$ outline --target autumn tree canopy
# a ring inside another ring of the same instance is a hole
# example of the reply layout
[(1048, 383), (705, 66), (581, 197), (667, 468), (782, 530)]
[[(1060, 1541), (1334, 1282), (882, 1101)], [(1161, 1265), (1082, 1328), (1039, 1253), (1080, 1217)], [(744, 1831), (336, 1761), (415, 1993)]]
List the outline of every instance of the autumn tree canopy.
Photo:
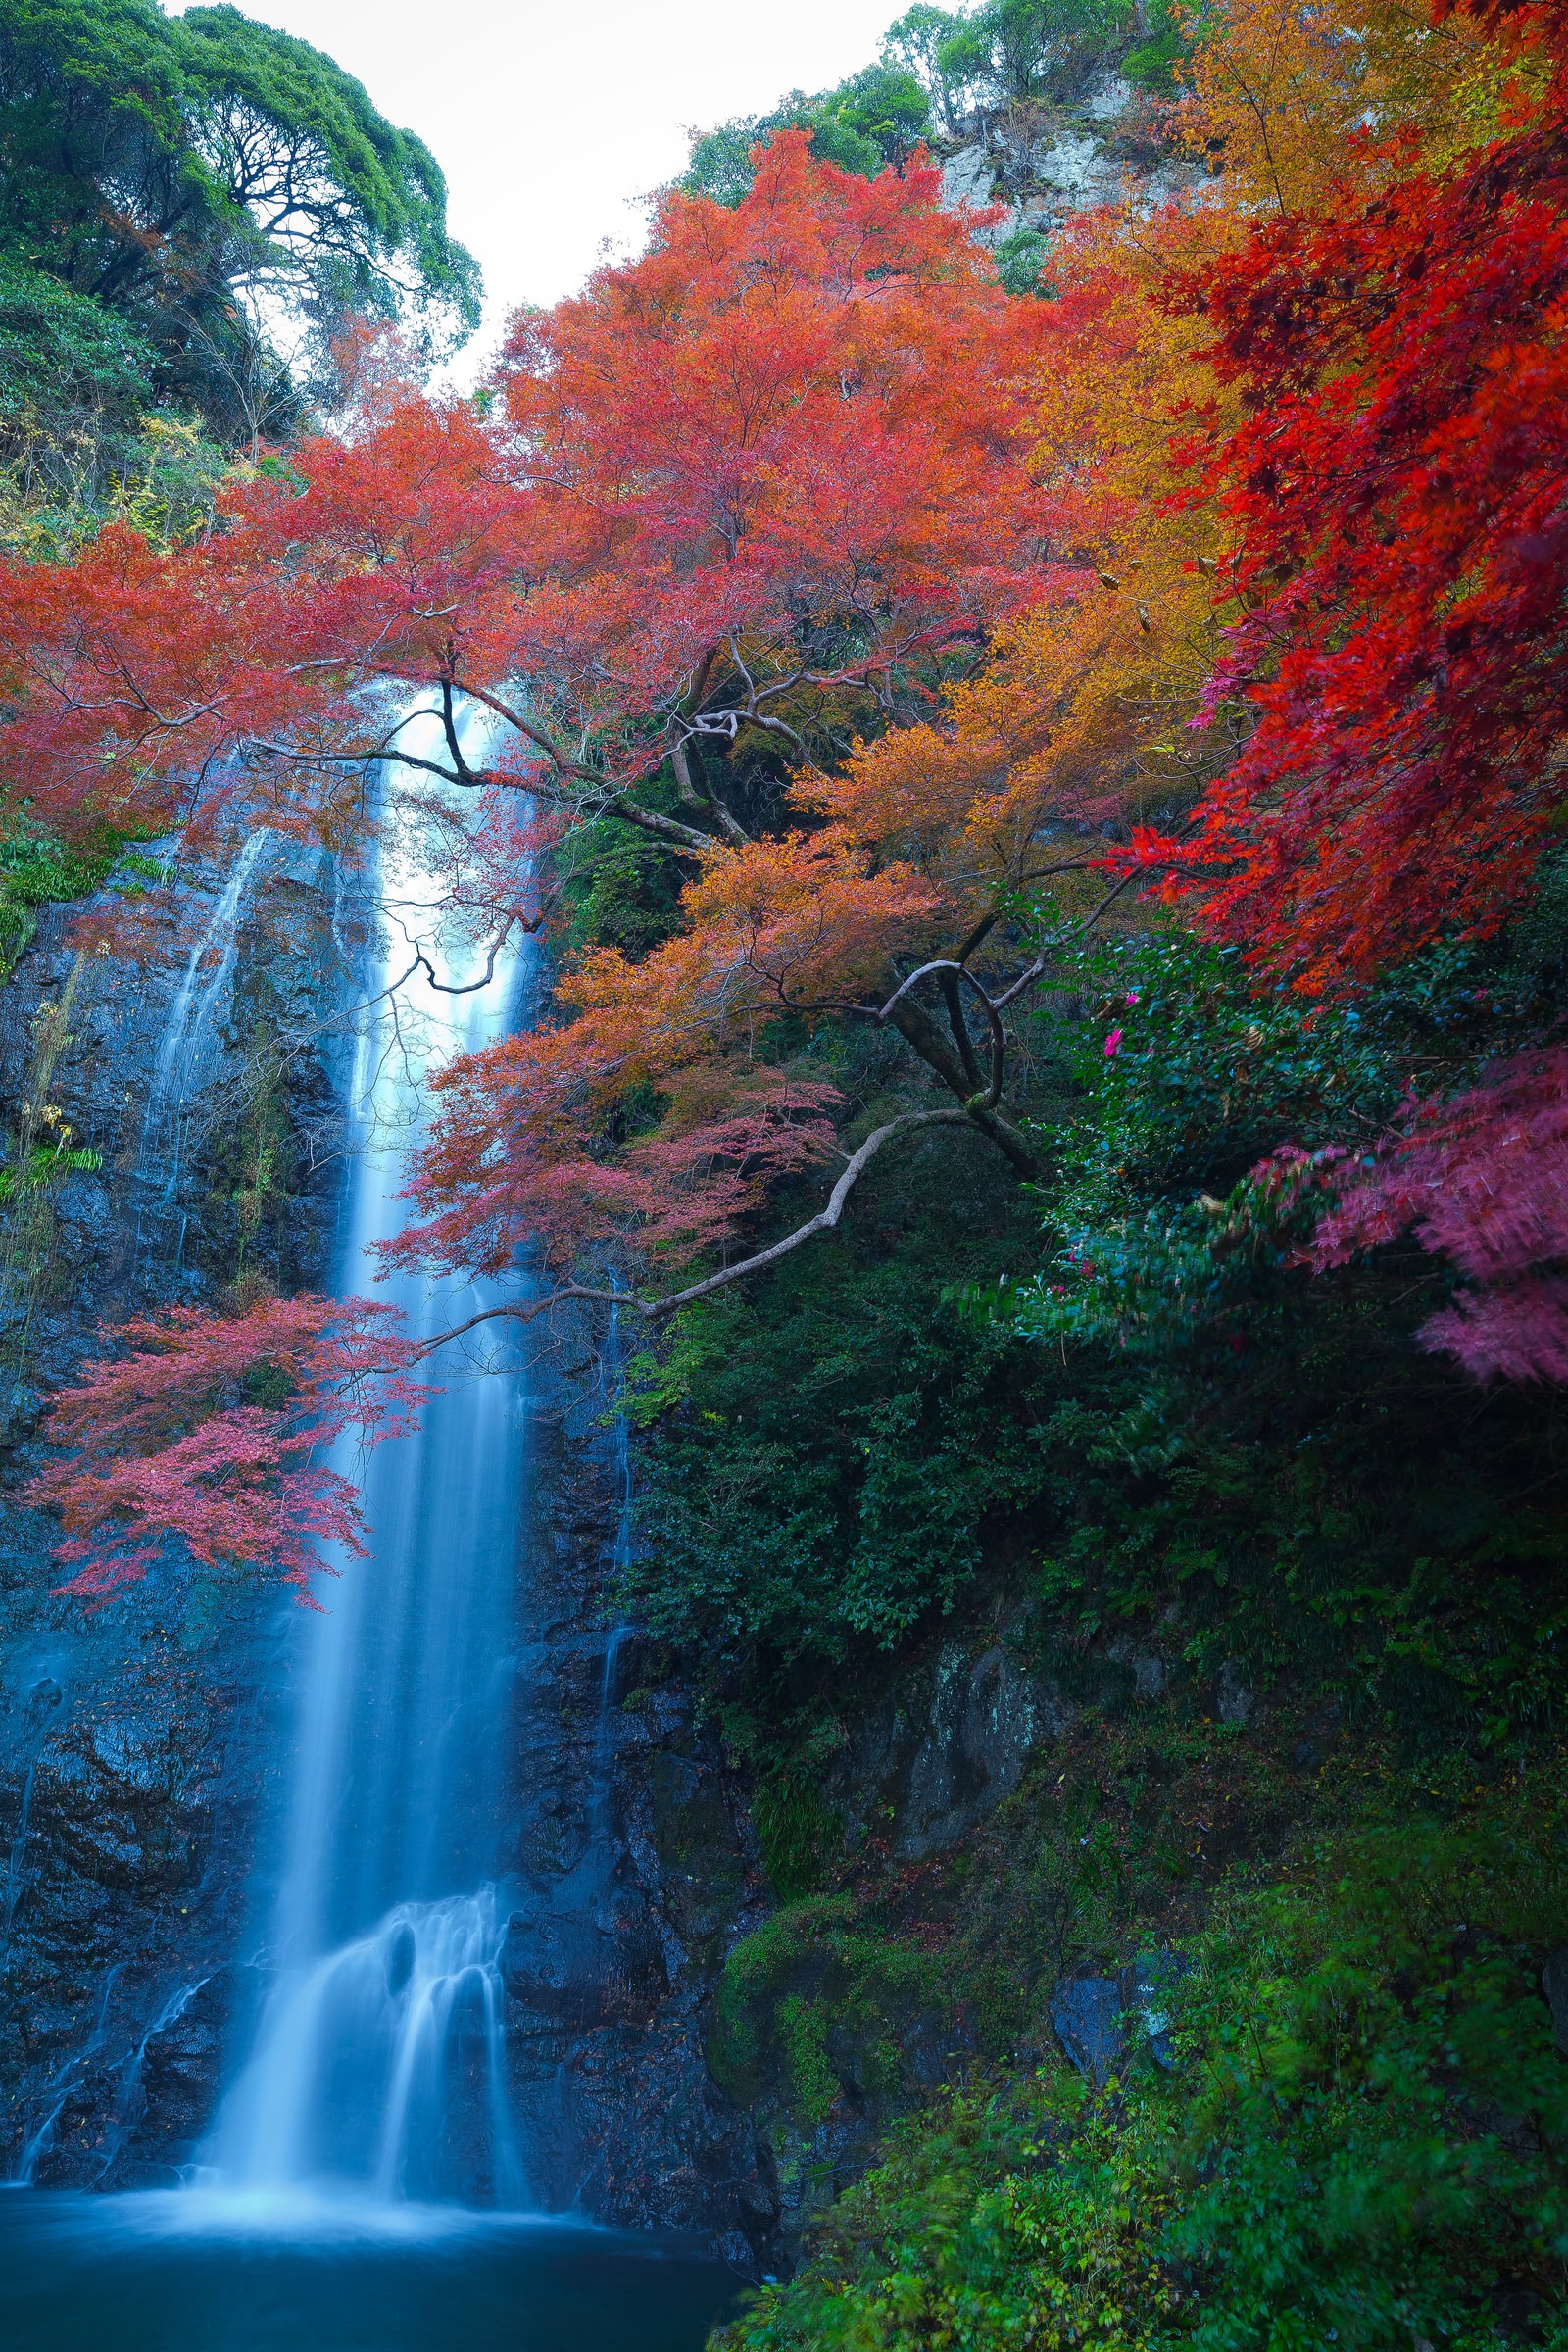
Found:
[(1568, 480), (1561, 431), (1568, 392), (1561, 333), (1568, 291), (1568, 193), (1558, 79), (1543, 117), (1437, 174), (1410, 170), (1364, 202), (1352, 184), (1315, 216), (1282, 215), (1214, 266), (1200, 291), (1217, 329), (1213, 365), (1240, 394), (1246, 420), (1188, 445), (1215, 497), (1238, 616), (1206, 691), (1209, 704), (1242, 697), (1257, 715), (1247, 744), (1208, 796), (1177, 866), (1213, 878), (1198, 897), (1205, 922), (1317, 989), (1350, 983), (1457, 925), (1487, 928), (1515, 905), (1562, 803), (1560, 749), (1568, 721), (1562, 618), (1568, 578)]
[[(1515, 907), (1559, 813), (1563, 732), (1565, 89), (1556, 11), (1440, 19), (1430, 47), (1394, 12), (1342, 38), (1270, 0), (1231, 0), (1200, 38), (1177, 124), (1191, 151), (1230, 159), (1230, 186), (1083, 220), (1056, 242), (1050, 299), (1010, 298), (923, 156), (867, 180), (814, 160), (803, 130), (776, 136), (738, 205), (669, 194), (643, 258), (600, 270), (580, 297), (515, 320), (485, 402), (431, 402), (372, 366), (357, 420), (225, 493), (219, 528), (173, 553), (112, 527), (71, 566), (11, 564), (0, 586), (6, 758), (56, 831), (169, 832), (212, 843), (259, 820), (355, 850), (370, 761), (403, 793), (438, 790), (472, 809), (453, 882), (500, 936), (542, 915), (532, 861), (592, 827), (623, 831), (672, 859), (680, 883), (666, 934), (643, 954), (597, 943), (567, 961), (540, 1026), (445, 1070), (399, 1260), (507, 1274), (525, 1239), (545, 1254), (556, 1296), (606, 1297), (605, 1251), (633, 1252), (655, 1321), (835, 1225), (872, 1158), (908, 1136), (948, 1127), (1032, 1181), (1050, 1152), (1022, 1102), (1019, 1025), (1076, 937), (1164, 901), (1310, 1001), (1355, 990), (1443, 935), (1486, 933)], [(899, 1073), (878, 1110), (847, 1129), (833, 1069), (811, 1041), (862, 1032), (896, 1044)], [(1535, 1313), (1559, 1312), (1551, 1220), (1536, 1254), (1443, 1242), (1487, 1281), (1531, 1281)], [(1551, 1059), (1511, 1084), (1544, 1149), (1559, 1151)], [(764, 1222), (778, 1182), (811, 1180), (819, 1205), (770, 1240)], [(445, 755), (415, 750), (414, 708), (439, 718)], [(1466, 1099), (1466, 1168), (1488, 1131), (1484, 1105)], [(1429, 1108), (1413, 1166), (1448, 1148)], [(460, 722), (488, 713), (480, 764)]]

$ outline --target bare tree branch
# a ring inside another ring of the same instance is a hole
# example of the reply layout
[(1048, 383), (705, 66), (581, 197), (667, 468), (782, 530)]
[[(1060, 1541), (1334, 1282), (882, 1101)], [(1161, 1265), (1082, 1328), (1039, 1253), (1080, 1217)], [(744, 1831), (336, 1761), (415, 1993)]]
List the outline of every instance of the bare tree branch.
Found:
[(903, 1114), (872, 1132), (850, 1157), (822, 1210), (788, 1235), (760, 1251), (676, 1292), (648, 1299), (631, 1293), (573, 1283), (562, 1284), (538, 1298), (509, 1302), (484, 1310), (423, 1344), (411, 1360), (420, 1361), (445, 1345), (484, 1323), (502, 1319), (530, 1323), (558, 1304), (573, 1300), (607, 1303), (631, 1309), (656, 1322), (686, 1305), (773, 1265), (821, 1233), (835, 1228), (857, 1184), (870, 1162), (893, 1138), (916, 1128), (968, 1124), (968, 1113), (959, 1108)]
[(748, 845), (750, 837), (723, 802), (707, 783), (706, 775), (700, 782), (692, 773), (689, 748), (692, 737), (689, 733), (673, 740), (670, 757), (683, 800), (690, 805), (704, 808), (711, 813), (729, 840), (736, 845)]

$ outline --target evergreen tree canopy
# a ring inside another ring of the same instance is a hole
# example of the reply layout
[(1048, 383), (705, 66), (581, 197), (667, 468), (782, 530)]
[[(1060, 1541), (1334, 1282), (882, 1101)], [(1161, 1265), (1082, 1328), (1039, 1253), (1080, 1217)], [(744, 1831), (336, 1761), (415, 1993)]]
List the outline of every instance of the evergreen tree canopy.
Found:
[(689, 169), (678, 184), (689, 194), (710, 196), (729, 206), (739, 205), (755, 180), (753, 153), (781, 129), (807, 130), (816, 159), (869, 179), (890, 164), (901, 169), (930, 130), (930, 102), (919, 78), (905, 66), (896, 61), (869, 66), (829, 91), (813, 96), (793, 90), (770, 114), (733, 119), (694, 141)]
[(154, 351), (156, 390), (193, 401), (221, 429), (256, 428), (256, 375), (273, 409), (293, 394), (291, 379), (257, 359), (283, 318), (322, 342), (349, 314), (412, 315), (432, 346), (452, 342), (477, 323), (478, 268), (446, 231), (444, 176), (424, 144), (380, 117), (361, 84), (310, 45), (246, 18), (229, 6), (197, 8), (172, 21), (151, 0), (0, 0), (0, 243), (14, 263), (38, 270), (122, 318)]

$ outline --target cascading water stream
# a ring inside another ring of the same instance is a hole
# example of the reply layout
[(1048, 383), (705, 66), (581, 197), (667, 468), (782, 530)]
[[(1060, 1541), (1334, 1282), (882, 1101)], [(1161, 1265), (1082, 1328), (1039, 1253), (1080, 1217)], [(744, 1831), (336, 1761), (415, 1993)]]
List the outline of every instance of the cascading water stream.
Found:
[(49, 2083), (47, 2093), (50, 2104), (41, 2122), (30, 2132), (22, 2148), (15, 2175), (15, 2185), (25, 2186), (31, 2183), (37, 2162), (50, 2143), (57, 2123), (74, 2088), (77, 2085), (88, 2064), (105, 2044), (111, 1998), (120, 1969), (119, 1962), (111, 1964), (104, 1973), (93, 2026), (84, 2043), (68, 2057)]
[[(504, 1865), (505, 1789), (515, 1670), (518, 1538), (528, 1407), (525, 1384), (502, 1338), (488, 1344), (496, 1377), (439, 1353), (423, 1369), (446, 1389), (427, 1402), (419, 1433), (343, 1469), (362, 1473), (372, 1557), (328, 1560), (320, 1613), (301, 1625), (296, 1759), (267, 1956), (279, 1971), (249, 2063), (226, 2101), (209, 2154), (224, 2184), (274, 2193), (325, 2186), (373, 2199), (417, 2198), (516, 2205), (526, 2193), (509, 2125), (499, 1956), (508, 1914), (498, 1886)], [(375, 887), (383, 942), (358, 976), (369, 1013), (360, 1032), (350, 1092), (359, 1144), (349, 1162), (336, 1283), (344, 1294), (370, 1290), (376, 1249), (407, 1220), (399, 1195), (428, 1112), (427, 1076), (454, 1056), (507, 1035), (517, 1009), (524, 960), (501, 957), (491, 983), (466, 994), (419, 995), (418, 1014), (385, 995), (417, 937), (450, 986), (466, 984), (464, 944), (441, 940), (434, 867), (416, 816), (404, 816), (383, 839)], [(402, 1308), (411, 1333), (429, 1337), (490, 1302), (491, 1293), (401, 1273), (375, 1290)]]
[[(629, 1426), (622, 1394), (624, 1363), (619, 1305), (612, 1306), (601, 1362), (600, 1391), (610, 1417), (614, 1493), (613, 1540), (611, 1560), (612, 1588), (617, 1599), (633, 1553), (633, 1485)], [(612, 1837), (611, 1809), (613, 1757), (613, 1711), (620, 1698), (620, 1657), (632, 1631), (626, 1622), (612, 1624), (606, 1638), (594, 1753), (594, 1845), (608, 1862)]]
[(156, 1228), (166, 1216), (178, 1187), (184, 1153), (187, 1111), (201, 1085), (218, 1011), (234, 974), (240, 920), (253, 885), (270, 850), (271, 835), (262, 826), (248, 836), (203, 928), (191, 948), (160, 1038), (144, 1114), (135, 1171), (138, 1184), (138, 1256), (149, 1239), (144, 1229), (144, 1209), (151, 1207)]
[(108, 2178), (139, 2119), (143, 2105), (143, 2074), (150, 2046), (156, 2037), (177, 2022), (210, 1980), (204, 1977), (181, 1984), (159, 2007), (122, 2065), (106, 2134), (105, 2152), (97, 2174), (100, 2181)]

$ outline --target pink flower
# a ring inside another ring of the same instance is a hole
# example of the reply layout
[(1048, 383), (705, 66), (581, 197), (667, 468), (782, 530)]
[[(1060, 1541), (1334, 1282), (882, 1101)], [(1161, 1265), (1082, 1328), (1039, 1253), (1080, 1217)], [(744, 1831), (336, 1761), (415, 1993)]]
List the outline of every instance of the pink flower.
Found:
[(1140, 1002), (1141, 990), (1132, 987), (1126, 994), (1124, 1002), (1126, 1005), (1130, 1007), (1135, 1005)]
[(1107, 1058), (1114, 1058), (1119, 1052), (1123, 1033), (1119, 1027), (1112, 1030), (1107, 1036), (1104, 1042), (1104, 1054)]

